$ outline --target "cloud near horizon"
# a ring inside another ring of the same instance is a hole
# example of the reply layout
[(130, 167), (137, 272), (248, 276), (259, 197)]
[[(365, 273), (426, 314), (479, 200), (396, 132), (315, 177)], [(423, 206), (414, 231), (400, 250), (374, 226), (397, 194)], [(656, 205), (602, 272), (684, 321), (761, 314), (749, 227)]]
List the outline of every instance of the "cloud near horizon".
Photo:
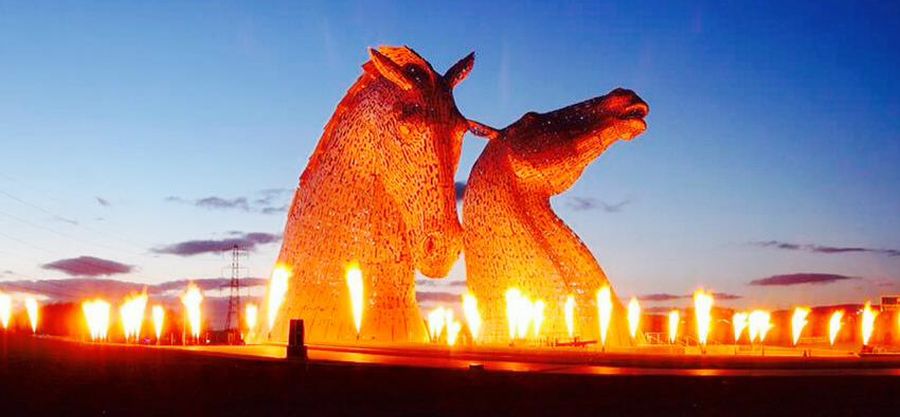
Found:
[[(652, 293), (637, 296), (637, 299), (641, 301), (655, 302), (659, 302), (683, 299), (692, 299), (694, 294), (680, 295), (665, 293)], [(743, 296), (735, 294), (718, 292), (712, 292), (713, 298), (720, 300), (735, 300), (743, 298)]]
[(625, 206), (631, 203), (631, 200), (627, 199), (617, 203), (608, 203), (594, 198), (582, 197), (572, 197), (567, 200), (567, 206), (576, 211), (585, 211), (599, 209), (606, 213), (620, 213)]
[(796, 273), (794, 274), (789, 274), (775, 275), (768, 277), (754, 280), (749, 282), (748, 285), (757, 286), (788, 286), (808, 284), (823, 285), (849, 280), (855, 280), (860, 278), (835, 274), (819, 273)]
[(170, 254), (184, 257), (210, 253), (219, 253), (231, 250), (235, 246), (248, 251), (254, 251), (260, 245), (274, 243), (281, 240), (281, 236), (274, 234), (257, 232), (251, 233), (230, 232), (228, 233), (235, 237), (215, 240), (191, 240), (163, 246), (152, 248), (150, 252), (161, 254)]
[(187, 199), (177, 196), (170, 196), (164, 199), (168, 202), (187, 204), (197, 207), (212, 210), (237, 210), (245, 212), (254, 212), (264, 214), (272, 214), (283, 213), (288, 210), (288, 203), (285, 197), (290, 195), (294, 191), (286, 188), (272, 188), (261, 190), (257, 192), (255, 197), (240, 197), (228, 198), (217, 196), (210, 196), (194, 199)]
[(63, 259), (48, 263), (41, 266), (43, 269), (60, 271), (72, 276), (81, 276), (90, 277), (105, 276), (128, 273), (134, 270), (134, 266), (124, 264), (114, 261), (88, 256), (79, 256), (81, 257)]
[(802, 244), (773, 240), (767, 241), (759, 241), (749, 242), (750, 245), (765, 248), (773, 248), (782, 250), (797, 251), (803, 251), (812, 253), (825, 254), (862, 253), (880, 254), (893, 257), (900, 256), (900, 249), (882, 248), (874, 248), (847, 246), (834, 246), (811, 244)]

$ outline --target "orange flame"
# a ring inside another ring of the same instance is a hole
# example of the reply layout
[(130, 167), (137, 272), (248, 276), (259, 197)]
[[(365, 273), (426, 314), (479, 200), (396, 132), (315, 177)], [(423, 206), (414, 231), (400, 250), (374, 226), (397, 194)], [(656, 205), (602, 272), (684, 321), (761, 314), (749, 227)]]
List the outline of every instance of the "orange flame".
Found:
[(836, 310), (831, 316), (829, 323), (829, 342), (831, 346), (834, 346), (835, 341), (838, 334), (841, 328), (842, 324), (842, 318), (844, 314), (844, 310)]
[(629, 329), (632, 340), (635, 338), (640, 325), (641, 313), (641, 309), (637, 299), (632, 297), (628, 305), (627, 317), (628, 319)]
[(873, 333), (875, 320), (879, 313), (873, 310), (871, 306), (871, 302), (867, 301), (864, 306), (862, 314), (862, 321), (861, 325), (863, 345), (868, 345), (872, 334)]
[(100, 298), (94, 300), (86, 301), (82, 303), (82, 309), (85, 317), (91, 340), (93, 341), (107, 339), (108, 331), (110, 320), (110, 304)]
[(795, 347), (798, 343), (803, 329), (808, 323), (807, 318), (810, 312), (810, 309), (805, 307), (796, 307), (794, 310), (791, 321), (792, 325), (792, 341)]
[(535, 337), (539, 337), (542, 324), (544, 320), (544, 314), (545, 304), (541, 299), (533, 302), (519, 290), (515, 288), (510, 288), (505, 292), (506, 304), (507, 320), (509, 328), (510, 339), (525, 339), (528, 335), (530, 329)]
[(291, 271), (287, 266), (278, 264), (275, 268), (272, 273), (269, 283), (267, 302), (267, 317), (268, 329), (271, 331), (287, 292), (289, 279), (291, 275)]
[(574, 313), (575, 315), (575, 299), (573, 295), (569, 295), (566, 300), (564, 307), (564, 317), (568, 335), (570, 339), (574, 338), (575, 326)]
[(11, 315), (12, 304), (12, 300), (10, 296), (1, 292), (0, 293), (0, 323), (5, 331), (8, 327)]
[(138, 295), (127, 297), (120, 307), (120, 316), (126, 341), (133, 338), (137, 340), (140, 336), (141, 328), (143, 323), (146, 306), (148, 298), (146, 292)]
[(154, 305), (151, 311), (152, 319), (154, 324), (154, 328), (157, 341), (161, 340), (160, 339), (164, 324), (165, 312), (164, 308), (160, 305)]
[(186, 310), (186, 315), (191, 331), (191, 336), (196, 339), (199, 339), (201, 328), (201, 304), (204, 297), (203, 296), (200, 290), (194, 283), (190, 283), (185, 293), (182, 295), (181, 300)]
[(448, 308), (445, 311), (446, 316), (445, 319), (445, 325), (447, 333), (447, 344), (451, 346), (455, 345), (460, 331), (462, 327), (460, 322), (454, 319), (454, 313), (452, 309)]
[(771, 315), (768, 311), (760, 310), (753, 310), (748, 317), (748, 328), (751, 344), (754, 340), (758, 340), (760, 343), (764, 342), (766, 336), (769, 330), (773, 327), (771, 323)]
[(32, 297), (27, 297), (25, 303), (27, 313), (33, 333), (36, 333), (36, 329), (38, 324), (39, 314), (39, 309), (38, 304), (36, 299)]
[(677, 310), (673, 310), (668, 313), (668, 334), (669, 342), (674, 344), (677, 339), (678, 330), (680, 323), (680, 312)]
[(732, 322), (734, 331), (734, 340), (736, 344), (739, 341), (744, 329), (747, 327), (748, 321), (748, 314), (744, 312), (735, 312), (732, 318)]
[(462, 300), (463, 313), (473, 339), (477, 340), (480, 333), (482, 322), (481, 316), (478, 309), (478, 305), (476, 297), (470, 293), (463, 295)]
[(364, 294), (363, 275), (361, 270), (359, 264), (354, 262), (348, 266), (346, 274), (346, 279), (349, 290), (353, 318), (357, 333), (358, 335), (360, 333), (363, 314), (363, 304)]
[(446, 319), (447, 315), (444, 308), (440, 306), (438, 306), (429, 313), (427, 319), (429, 332), (432, 342), (437, 342), (441, 336), (446, 323)]
[(698, 342), (702, 345), (706, 344), (710, 329), (711, 321), (711, 311), (714, 301), (712, 295), (699, 288), (694, 294), (694, 299), (695, 317), (697, 328), (697, 334)]
[(599, 289), (596, 296), (597, 300), (598, 315), (599, 321), (601, 345), (605, 346), (607, 336), (612, 314), (612, 308), (611, 291), (608, 285), (605, 285)]
[(250, 303), (245, 306), (245, 313), (244, 317), (246, 326), (250, 334), (254, 333), (258, 323), (258, 308), (256, 304)]

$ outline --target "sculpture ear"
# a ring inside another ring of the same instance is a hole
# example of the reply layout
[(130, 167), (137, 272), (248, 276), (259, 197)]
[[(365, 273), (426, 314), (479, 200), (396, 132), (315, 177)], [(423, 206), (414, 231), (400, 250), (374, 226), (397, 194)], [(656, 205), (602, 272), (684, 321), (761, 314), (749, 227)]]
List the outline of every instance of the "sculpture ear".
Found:
[(474, 51), (460, 60), (451, 67), (447, 71), (443, 77), (452, 90), (453, 88), (461, 82), (468, 76), (472, 69), (474, 64)]
[(414, 85), (413, 81), (408, 78), (401, 67), (389, 58), (375, 49), (371, 48), (369, 50), (371, 61), (380, 74), (403, 90), (407, 91), (412, 89)]
[(483, 137), (492, 140), (497, 139), (500, 135), (500, 131), (494, 128), (484, 124), (471, 120), (467, 120), (468, 124), (468, 128), (470, 132), (477, 136)]

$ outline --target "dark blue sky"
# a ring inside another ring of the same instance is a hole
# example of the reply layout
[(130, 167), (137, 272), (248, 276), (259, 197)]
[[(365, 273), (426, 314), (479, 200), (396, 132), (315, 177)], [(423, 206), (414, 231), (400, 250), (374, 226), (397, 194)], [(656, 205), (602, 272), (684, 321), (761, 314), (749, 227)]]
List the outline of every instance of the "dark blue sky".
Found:
[[(529, 110), (546, 111), (623, 87), (634, 89), (651, 105), (648, 131), (634, 142), (618, 144), (591, 166), (573, 189), (553, 202), (559, 213), (590, 246), (623, 296), (653, 293), (686, 294), (700, 285), (743, 296), (735, 305), (857, 301), (900, 290), (900, 240), (900, 10), (895, 2), (816, 2), (806, 6), (784, 2), (588, 2), (564, 3), (442, 2), (424, 7), (420, 2), (328, 2), (303, 4), (144, 2), (39, 4), (0, 2), (0, 280), (66, 277), (66, 272), (41, 265), (86, 255), (133, 266), (132, 272), (111, 277), (146, 282), (220, 275), (225, 261), (220, 255), (179, 256), (166, 253), (166, 246), (186, 241), (243, 238), (238, 232), (281, 233), (288, 194), (263, 190), (293, 188), (334, 107), (360, 72), (367, 46), (409, 44), (441, 71), (473, 49), (477, 55), (474, 72), (456, 91), (457, 105), (470, 118), (502, 127)], [(767, 276), (816, 272), (819, 284), (759, 286), (747, 283)], [(261, 242), (250, 259), (252, 275), (267, 276), (279, 245)], [(483, 146), (481, 140), (467, 136), (459, 178), (463, 180)], [(450, 278), (464, 279), (461, 267)], [(618, 211), (602, 209), (624, 203)]]

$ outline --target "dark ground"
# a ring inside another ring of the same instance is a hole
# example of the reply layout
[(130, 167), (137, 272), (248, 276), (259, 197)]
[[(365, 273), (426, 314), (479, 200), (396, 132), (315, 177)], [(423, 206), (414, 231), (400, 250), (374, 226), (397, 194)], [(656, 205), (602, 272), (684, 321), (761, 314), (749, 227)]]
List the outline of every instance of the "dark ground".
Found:
[(590, 415), (594, 416), (683, 415), (777, 415), (810, 416), (817, 415), (896, 416), (900, 408), (900, 376), (847, 375), (809, 376), (705, 376), (699, 377), (638, 375), (599, 376), (538, 373), (485, 372), (328, 363), (301, 364), (280, 360), (222, 358), (189, 352), (79, 343), (4, 334), (0, 343), (0, 416), (37, 415), (107, 415), (114, 416), (165, 415), (215, 416), (364, 415), (420, 416), (467, 415)]

